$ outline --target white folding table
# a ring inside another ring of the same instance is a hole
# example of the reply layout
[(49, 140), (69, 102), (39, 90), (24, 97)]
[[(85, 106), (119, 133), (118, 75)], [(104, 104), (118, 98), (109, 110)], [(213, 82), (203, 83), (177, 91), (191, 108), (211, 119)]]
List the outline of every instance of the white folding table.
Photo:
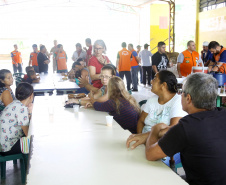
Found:
[(55, 96), (48, 99), (47, 101), (46, 97), (35, 97), (32, 119), (29, 130), (29, 135), (33, 135), (32, 149), (30, 163), (29, 173), (27, 176), (27, 184), (30, 185), (69, 185), (73, 184), (84, 185), (134, 185), (147, 184), (170, 185), (182, 185), (187, 183), (183, 180), (161, 161), (151, 162), (146, 160), (145, 155), (145, 146), (140, 146), (134, 150), (126, 149), (126, 141), (130, 134), (128, 131), (124, 130), (114, 121), (112, 128), (106, 126), (105, 116), (109, 114), (103, 112), (99, 112), (92, 109), (88, 109), (80, 108), (79, 113), (74, 113), (72, 109), (65, 109), (62, 104), (65, 98), (60, 96)]

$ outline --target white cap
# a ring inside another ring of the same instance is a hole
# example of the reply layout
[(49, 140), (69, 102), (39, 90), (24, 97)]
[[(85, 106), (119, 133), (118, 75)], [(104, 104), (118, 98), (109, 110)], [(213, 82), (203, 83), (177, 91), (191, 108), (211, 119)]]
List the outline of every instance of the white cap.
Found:
[(209, 42), (205, 41), (203, 42), (203, 46), (208, 46), (209, 44)]

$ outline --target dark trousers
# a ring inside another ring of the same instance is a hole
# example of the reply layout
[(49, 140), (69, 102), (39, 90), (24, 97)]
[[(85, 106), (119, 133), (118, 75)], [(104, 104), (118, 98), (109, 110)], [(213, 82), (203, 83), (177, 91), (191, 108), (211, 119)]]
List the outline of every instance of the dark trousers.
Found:
[(143, 81), (143, 77), (142, 66), (139, 66), (140, 79), (140, 83), (144, 82)]
[(39, 73), (39, 66), (31, 66), (33, 67), (35, 72), (38, 73)]
[(20, 138), (13, 146), (10, 151), (6, 152), (0, 152), (1, 155), (4, 156), (16, 154), (23, 153), (21, 151), (20, 142)]
[(120, 71), (119, 74), (120, 77), (123, 81), (124, 77), (125, 76), (126, 76), (127, 86), (127, 90), (130, 90), (131, 80), (131, 72), (129, 71)]
[(137, 90), (138, 88), (138, 73), (140, 69), (138, 68), (140, 67), (133, 68), (132, 66), (131, 70), (132, 82), (133, 89)]
[(18, 63), (18, 65), (17, 67), (14, 63), (13, 65), (13, 69), (14, 73), (17, 73), (17, 71), (20, 73), (22, 73), (22, 65)]
[(148, 85), (151, 85), (151, 80), (152, 70), (152, 66), (142, 66), (143, 76), (143, 84), (146, 85), (146, 79), (147, 79), (146, 74), (147, 72), (148, 78)]

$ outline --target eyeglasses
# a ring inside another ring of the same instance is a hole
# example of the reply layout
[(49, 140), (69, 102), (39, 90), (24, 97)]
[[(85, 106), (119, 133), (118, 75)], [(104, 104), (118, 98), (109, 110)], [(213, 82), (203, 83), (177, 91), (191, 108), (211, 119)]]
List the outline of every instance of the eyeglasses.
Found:
[(109, 79), (113, 76), (109, 76), (99, 75), (101, 76), (99, 77), (105, 79), (103, 78), (108, 79)]
[(94, 50), (98, 50), (96, 51), (101, 50), (104, 48), (94, 48)]

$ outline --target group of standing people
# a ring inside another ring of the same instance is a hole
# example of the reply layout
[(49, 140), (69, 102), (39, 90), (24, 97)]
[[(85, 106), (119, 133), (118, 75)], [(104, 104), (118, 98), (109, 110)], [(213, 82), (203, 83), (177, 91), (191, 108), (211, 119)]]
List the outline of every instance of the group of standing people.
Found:
[(201, 56), (196, 50), (196, 46), (194, 41), (188, 41), (187, 46), (187, 50), (186, 50), (179, 54), (177, 61), (177, 68), (179, 76), (180, 77), (186, 77), (192, 73), (192, 67), (200, 66), (205, 67), (203, 66), (208, 67), (208, 72), (220, 72), (225, 73), (226, 53), (226, 48), (221, 45), (217, 42), (216, 41), (206, 42), (208, 41), (203, 42), (203, 49), (201, 52)]
[(151, 79), (153, 79), (155, 74), (164, 69), (168, 69), (166, 68), (169, 67), (169, 61), (167, 56), (165, 53), (166, 44), (163, 42), (159, 42), (158, 45), (158, 50), (153, 56), (152, 54), (148, 49), (149, 45), (148, 44), (144, 44), (144, 50), (141, 50), (141, 46), (139, 44), (137, 47), (137, 51), (134, 50), (133, 45), (134, 44), (129, 44), (128, 47), (128, 51), (126, 48), (127, 45), (124, 41), (122, 44), (122, 50), (118, 52), (116, 64), (116, 66), (119, 72), (119, 76), (123, 79), (125, 75), (127, 82), (127, 90), (131, 90), (131, 82), (132, 84), (132, 91), (138, 91), (138, 74), (140, 71), (140, 83), (142, 83), (146, 88), (146, 84), (151, 87)]
[[(28, 65), (33, 67), (36, 73), (48, 73), (48, 65), (50, 62), (50, 58), (52, 54), (53, 68), (53, 72), (57, 72), (60, 73), (64, 72), (68, 72), (68, 68), (67, 63), (68, 58), (62, 44), (58, 44), (57, 40), (54, 40), (54, 45), (51, 49), (49, 53), (44, 45), (40, 44), (40, 50), (38, 50), (38, 48), (37, 44), (33, 44), (32, 46), (33, 52), (30, 53), (30, 57)], [(73, 54), (72, 59), (73, 61), (77, 61), (80, 57), (81, 58), (83, 59), (85, 63), (84, 65), (88, 65), (88, 62), (92, 55), (92, 47), (91, 40), (92, 39), (88, 38), (85, 40), (87, 48), (85, 46), (82, 50), (82, 45), (79, 43), (76, 44), (76, 50)], [(18, 47), (15, 43), (14, 47), (14, 51), (11, 52), (11, 55), (14, 73), (18, 72), (22, 74), (22, 65), (23, 65), (22, 61), (21, 52), (18, 51)]]

